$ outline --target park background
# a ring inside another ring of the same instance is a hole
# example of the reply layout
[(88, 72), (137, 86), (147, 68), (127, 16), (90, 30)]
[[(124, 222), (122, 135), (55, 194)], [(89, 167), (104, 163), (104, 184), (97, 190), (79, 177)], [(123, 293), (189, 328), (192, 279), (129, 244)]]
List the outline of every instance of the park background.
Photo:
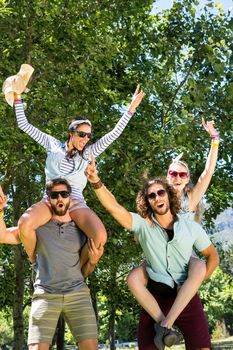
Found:
[[(228, 208), (232, 208), (232, 151), (233, 147), (232, 130), (232, 18), (230, 10), (215, 1), (180, 0), (171, 2), (169, 8), (163, 9), (153, 0), (50, 0), (24, 0), (8, 1), (0, 0), (0, 47), (1, 51), (0, 74), (1, 84), (9, 76), (18, 72), (22, 63), (30, 63), (35, 69), (28, 93), (23, 95), (29, 121), (43, 131), (65, 141), (70, 119), (80, 114), (88, 117), (93, 122), (95, 140), (112, 129), (129, 102), (138, 82), (146, 96), (120, 138), (103, 153), (97, 163), (101, 179), (116, 196), (119, 201), (130, 210), (135, 210), (135, 198), (145, 176), (166, 175), (166, 170), (173, 157), (183, 151), (183, 159), (190, 164), (193, 182), (197, 180), (204, 168), (210, 145), (210, 138), (201, 126), (201, 116), (208, 120), (214, 119), (221, 136), (221, 142), (217, 167), (205, 199), (207, 208), (203, 223), (209, 234), (216, 234), (215, 217)], [(100, 342), (109, 344), (114, 350), (116, 338), (134, 342), (136, 336), (139, 308), (126, 286), (125, 278), (130, 270), (142, 261), (141, 248), (134, 243), (130, 233), (122, 229), (105, 211), (99, 204), (93, 192), (86, 186), (85, 195), (88, 204), (103, 220), (109, 236), (104, 255), (88, 282), (98, 315)], [(2, 93), (0, 107), (0, 120), (1, 130), (0, 169), (1, 183), (9, 200), (4, 216), (8, 226), (16, 225), (19, 217), (26, 209), (41, 198), (44, 185), (44, 171), (45, 151), (30, 138), (18, 129), (13, 109), (6, 103)], [(6, 246), (0, 246), (0, 344), (18, 350), (24, 349), (27, 335), (27, 324), (33, 287), (32, 272), (22, 246)], [(208, 318), (213, 339), (233, 335), (233, 247), (229, 244), (223, 250), (222, 243), (217, 243), (221, 259), (220, 266), (211, 279), (203, 284), (200, 292)], [(63, 349), (63, 344), (74, 344), (69, 331), (65, 330), (65, 342), (63, 338), (63, 324), (61, 320), (54, 348)]]

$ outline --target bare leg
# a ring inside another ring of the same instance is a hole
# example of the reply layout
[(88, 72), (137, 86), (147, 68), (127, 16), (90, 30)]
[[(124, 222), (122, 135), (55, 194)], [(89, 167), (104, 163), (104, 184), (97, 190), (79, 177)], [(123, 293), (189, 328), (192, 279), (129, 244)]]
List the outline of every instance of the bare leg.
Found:
[(165, 319), (161, 323), (161, 325), (168, 328), (171, 328), (176, 319), (196, 293), (204, 279), (206, 272), (206, 266), (205, 262), (195, 257), (191, 257), (189, 264), (188, 278), (179, 290), (176, 298), (168, 314)]
[(82, 341), (81, 341), (77, 343), (77, 345), (79, 348), (79, 350), (98, 350), (98, 340), (96, 339), (87, 339)]
[(28, 209), (20, 218), (18, 223), (19, 229), (19, 233), (20, 239), (24, 247), (29, 258), (30, 262), (34, 262), (35, 260), (36, 235), (35, 230), (40, 226), (48, 222), (51, 217), (51, 213), (49, 207), (43, 202), (38, 202)]
[(39, 343), (37, 344), (30, 344), (28, 348), (30, 349), (28, 350), (49, 350), (49, 348), (50, 344), (46, 343)]
[(146, 270), (146, 262), (143, 262), (140, 266), (134, 269), (128, 274), (127, 281), (128, 286), (135, 298), (138, 302), (143, 308), (155, 321), (156, 322), (158, 322), (165, 319), (165, 317), (160, 308), (156, 300), (147, 288), (148, 278), (148, 276)]
[(105, 228), (102, 222), (96, 214), (89, 208), (79, 208), (69, 212), (72, 219), (77, 225), (88, 237), (93, 239), (94, 243), (97, 248), (101, 245), (100, 244), (104, 245), (106, 243), (107, 237), (107, 233)]

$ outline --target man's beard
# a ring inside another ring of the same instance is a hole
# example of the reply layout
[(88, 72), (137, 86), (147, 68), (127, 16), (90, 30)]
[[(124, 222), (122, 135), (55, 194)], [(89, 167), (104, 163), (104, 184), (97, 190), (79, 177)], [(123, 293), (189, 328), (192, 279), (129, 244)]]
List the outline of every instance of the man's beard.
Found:
[(166, 205), (160, 209), (156, 208), (153, 208), (154, 215), (155, 214), (160, 215), (164, 215), (169, 211), (170, 207), (169, 205)]
[(64, 208), (60, 209), (55, 205), (51, 203), (51, 208), (53, 213), (59, 216), (64, 216), (69, 208), (70, 204), (71, 203), (67, 203)]

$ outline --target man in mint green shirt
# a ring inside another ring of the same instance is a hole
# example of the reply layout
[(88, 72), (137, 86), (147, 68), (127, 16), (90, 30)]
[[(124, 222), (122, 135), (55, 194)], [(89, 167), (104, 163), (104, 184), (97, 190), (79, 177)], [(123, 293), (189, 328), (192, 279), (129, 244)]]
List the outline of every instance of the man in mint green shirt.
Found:
[[(206, 269), (205, 280), (209, 277), (217, 266), (219, 262), (217, 251), (200, 225), (178, 215), (180, 204), (175, 192), (165, 180), (158, 178), (147, 182), (138, 194), (136, 201), (139, 215), (128, 211), (117, 202), (115, 198), (102, 183), (97, 174), (93, 160), (86, 170), (86, 175), (101, 203), (114, 218), (127, 230), (133, 231), (143, 250), (147, 261), (147, 268), (152, 287), (149, 291), (145, 285), (135, 297), (145, 310), (150, 314), (148, 305), (153, 306), (154, 318), (157, 322), (155, 326), (156, 335), (154, 339), (153, 318), (141, 323), (141, 331), (139, 327), (139, 349), (148, 350), (163, 350), (165, 346), (172, 346), (177, 339), (167, 325), (168, 318), (176, 316), (176, 323), (183, 334), (187, 350), (207, 350), (211, 348), (208, 326), (200, 300), (197, 294), (197, 288), (188, 283), (188, 265), (194, 247), (206, 258)], [(177, 285), (180, 289), (177, 295)]]
[(190, 220), (190, 221), (177, 214), (177, 219), (173, 225), (174, 236), (172, 240), (168, 240), (168, 234), (165, 228), (163, 228), (152, 214), (150, 223), (139, 215), (135, 213), (131, 213), (132, 217), (132, 229), (145, 254), (147, 262), (147, 271), (151, 279), (168, 285), (173, 288), (175, 284), (182, 285), (187, 278), (188, 264), (194, 247), (197, 251), (201, 252), (211, 246), (211, 241), (201, 226), (195, 222)]

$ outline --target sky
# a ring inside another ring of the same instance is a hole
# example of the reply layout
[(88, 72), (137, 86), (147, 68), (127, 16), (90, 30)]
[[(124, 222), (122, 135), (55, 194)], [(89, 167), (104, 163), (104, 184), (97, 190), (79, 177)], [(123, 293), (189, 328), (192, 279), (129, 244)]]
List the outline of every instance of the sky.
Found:
[[(166, 9), (170, 8), (172, 6), (173, 0), (157, 0), (152, 11), (152, 13), (156, 12), (156, 8), (159, 10)], [(228, 11), (230, 8), (232, 13), (233, 5), (233, 1), (231, 0), (216, 0), (215, 3), (221, 3), (224, 11)], [(199, 0), (200, 5), (199, 6), (200, 9), (204, 7), (204, 5), (209, 1), (205, 0)]]

